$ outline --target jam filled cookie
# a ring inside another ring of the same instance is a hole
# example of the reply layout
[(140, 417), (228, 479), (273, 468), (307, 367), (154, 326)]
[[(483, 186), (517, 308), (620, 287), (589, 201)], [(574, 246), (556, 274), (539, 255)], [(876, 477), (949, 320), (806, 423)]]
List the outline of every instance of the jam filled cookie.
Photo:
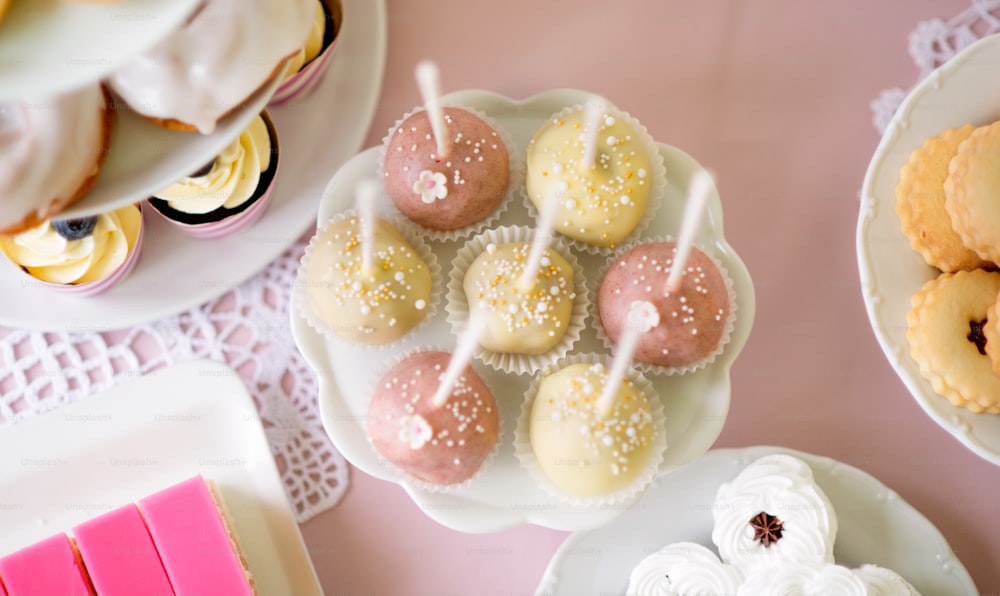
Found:
[(911, 298), (911, 309), (907, 316), (907, 337), (912, 358), (919, 364), (921, 375), (931, 383), (935, 391), (954, 404), (975, 412), (1000, 413), (1000, 376), (995, 373), (986, 351), (987, 340), (983, 333), (983, 327), (989, 324), (987, 311), (995, 304), (1000, 293), (1000, 273), (980, 270), (943, 274), (927, 283)]
[(1000, 375), (1000, 317), (998, 317), (998, 303), (1000, 303), (1000, 295), (998, 295), (998, 300), (991, 305), (987, 311), (986, 317), (987, 321), (982, 327), (982, 331), (986, 343), (985, 350), (991, 361), (993, 370), (996, 374)]
[(985, 260), (1000, 263), (1000, 227), (996, 224), (1000, 219), (1000, 201), (995, 200), (1000, 188), (1000, 121), (977, 128), (960, 144), (956, 154), (949, 163), (949, 173), (944, 183), (945, 207), (951, 219), (951, 224), (965, 245)]
[(945, 206), (944, 182), (948, 174), (950, 160), (957, 152), (960, 144), (971, 135), (976, 128), (970, 124), (960, 128), (947, 130), (935, 137), (928, 138), (922, 146), (913, 151), (908, 161), (900, 170), (900, 179), (895, 189), (896, 203), (895, 208), (901, 224), (901, 230), (908, 239), (912, 248), (922, 256), (928, 264), (944, 271), (980, 268), (986, 264), (978, 255), (964, 245), (960, 236), (954, 229)]

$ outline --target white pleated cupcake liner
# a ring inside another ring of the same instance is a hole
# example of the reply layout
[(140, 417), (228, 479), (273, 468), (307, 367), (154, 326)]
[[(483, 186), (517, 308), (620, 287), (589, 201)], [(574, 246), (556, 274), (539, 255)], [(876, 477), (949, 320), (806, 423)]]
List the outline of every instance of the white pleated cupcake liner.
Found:
[(515, 454), (521, 466), (538, 485), (549, 495), (563, 503), (575, 507), (589, 508), (619, 505), (640, 497), (649, 487), (658, 473), (667, 448), (665, 413), (661, 399), (650, 381), (639, 371), (633, 368), (628, 370), (627, 377), (646, 397), (654, 425), (654, 440), (653, 451), (642, 472), (629, 486), (612, 493), (600, 496), (580, 495), (561, 488), (546, 475), (539, 464), (530, 440), (530, 418), (534, 403), (542, 381), (547, 376), (574, 364), (600, 364), (610, 368), (611, 356), (592, 353), (578, 353), (563, 359), (541, 371), (531, 383), (527, 389), (515, 430), (514, 441)]
[[(366, 427), (366, 438), (370, 447), (377, 454), (380, 464), (393, 473), (398, 479), (402, 480), (424, 492), (442, 494), (454, 493), (466, 488), (476, 481), (494, 462), (503, 442), (504, 430), (503, 418), (498, 405), (494, 403), (498, 419), (497, 439), (493, 448), (481, 464), (477, 471), (469, 478), (459, 483), (447, 484), (434, 483), (417, 477), (410, 474), (378, 452), (371, 440)], [(415, 348), (398, 353), (393, 359), (378, 370), (369, 381), (367, 393), (369, 404), (374, 393), (377, 383), (392, 369), (413, 354), (438, 351), (451, 353), (451, 350), (432, 345), (422, 345)], [(490, 391), (496, 403), (496, 393), (481, 371), (476, 370), (477, 374)], [(475, 371), (476, 366), (474, 360), (469, 362)]]
[[(407, 220), (429, 240), (436, 242), (449, 242), (467, 238), (493, 226), (508, 209), (517, 195), (524, 195), (524, 184), (526, 167), (524, 158), (519, 152), (510, 134), (496, 120), (479, 110), (463, 105), (443, 102), (442, 107), (460, 108), (479, 117), (495, 130), (508, 151), (509, 173), (508, 184), (504, 197), (491, 214), (479, 221), (464, 227), (451, 230), (438, 230), (421, 225), (407, 218)], [(394, 133), (406, 119), (417, 113), (425, 111), (424, 107), (418, 107), (400, 117), (389, 129), (377, 154), (377, 176), (381, 184), (384, 179), (384, 160), (387, 147)], [(406, 217), (386, 195), (388, 202), (400, 217)]]
[[(586, 280), (583, 269), (576, 257), (558, 237), (553, 237), (550, 247), (566, 260), (572, 269), (574, 277), (573, 283), (575, 296), (571, 315), (564, 334), (550, 350), (538, 355), (494, 352), (479, 346), (474, 356), (495, 370), (519, 375), (535, 373), (566, 355), (578, 341), (585, 327), (588, 313), (589, 298)], [(447, 303), (445, 309), (454, 334), (458, 336), (462, 333), (469, 317), (469, 304), (463, 285), (466, 273), (476, 258), (487, 249), (488, 244), (501, 245), (511, 243), (530, 243), (534, 237), (534, 229), (526, 226), (505, 226), (485, 231), (470, 239), (458, 252), (452, 263), (447, 290)]]
[(309, 327), (326, 339), (337, 344), (365, 350), (385, 350), (398, 347), (414, 334), (426, 326), (435, 317), (443, 292), (443, 282), (441, 269), (436, 256), (428, 245), (408, 221), (397, 219), (387, 219), (425, 262), (431, 275), (431, 291), (424, 315), (420, 322), (411, 329), (395, 340), (381, 344), (368, 344), (340, 336), (315, 314), (309, 306), (307, 292), (310, 284), (306, 278), (307, 265), (313, 253), (317, 249), (316, 241), (327, 228), (349, 218), (358, 215), (353, 209), (339, 213), (326, 222), (319, 226), (308, 243), (301, 258), (292, 289), (292, 297), (293, 307)]
[[(618, 246), (637, 239), (650, 224), (665, 199), (667, 186), (666, 168), (658, 145), (646, 128), (639, 120), (613, 105), (605, 102), (603, 106), (607, 114), (626, 121), (638, 134), (649, 155), (652, 169), (650, 178), (652, 183), (646, 209), (634, 228), (630, 233)], [(608, 255), (616, 250), (617, 246), (601, 246), (570, 237), (555, 231), (571, 247), (591, 255)], [(532, 219), (538, 220), (540, 211), (530, 198), (526, 183), (522, 187), (521, 199)], [(562, 118), (573, 112), (587, 109), (586, 105), (576, 104), (564, 108), (548, 118), (546, 122)]]
[[(728, 316), (723, 326), (723, 332), (715, 349), (704, 357), (686, 366), (671, 367), (634, 360), (632, 365), (647, 375), (678, 375), (687, 374), (706, 367), (724, 352), (726, 344), (730, 343), (737, 316), (737, 303), (733, 280), (725, 267), (709, 248), (693, 245), (707, 255), (717, 267), (723, 277), (728, 294), (729, 308)], [(612, 254), (602, 266), (593, 282), (593, 291), (594, 299), (591, 303), (591, 314), (595, 333), (606, 349), (613, 353), (615, 344), (607, 334), (600, 317), (599, 300), (600, 288), (606, 275), (614, 264), (627, 252), (641, 245), (676, 241), (670, 234), (637, 239), (621, 247)]]

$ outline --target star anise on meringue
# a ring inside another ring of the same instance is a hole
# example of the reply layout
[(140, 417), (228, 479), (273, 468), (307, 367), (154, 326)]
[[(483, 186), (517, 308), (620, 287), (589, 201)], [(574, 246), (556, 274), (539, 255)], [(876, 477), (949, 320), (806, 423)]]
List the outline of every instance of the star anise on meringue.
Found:
[(776, 542), (782, 537), (782, 532), (783, 522), (776, 517), (762, 511), (752, 518), (749, 523), (754, 530), (753, 540), (767, 547)]

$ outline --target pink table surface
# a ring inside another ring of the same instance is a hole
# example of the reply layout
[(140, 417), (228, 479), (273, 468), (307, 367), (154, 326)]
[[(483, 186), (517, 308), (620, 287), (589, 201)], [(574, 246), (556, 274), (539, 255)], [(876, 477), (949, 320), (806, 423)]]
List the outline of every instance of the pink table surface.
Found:
[[(925, 415), (892, 371), (870, 330), (861, 297), (854, 245), (859, 190), (869, 160), (880, 138), (872, 127), (869, 104), (883, 88), (913, 84), (918, 73), (907, 53), (907, 35), (921, 20), (955, 15), (969, 5), (968, 0), (798, 2), (787, 0), (634, 0), (629, 2), (416, 0), (388, 0), (389, 38), (386, 78), (368, 145), (377, 144), (398, 116), (420, 102), (411, 71), (417, 60), (430, 57), (441, 65), (444, 91), (481, 87), (519, 99), (550, 88), (573, 87), (600, 93), (641, 119), (656, 139), (682, 148), (715, 172), (724, 207), (727, 238), (748, 265), (757, 291), (756, 321), (747, 346), (733, 369), (732, 409), (717, 447), (775, 444), (833, 457), (873, 474), (927, 516), (943, 532), (983, 593), (1000, 594), (1000, 469), (969, 452)], [(303, 525), (303, 532), (326, 594), (532, 594), (553, 551), (568, 534), (531, 526), (485, 535), (468, 535), (443, 528), (422, 514), (401, 489), (354, 470), (351, 489), (340, 505)]]

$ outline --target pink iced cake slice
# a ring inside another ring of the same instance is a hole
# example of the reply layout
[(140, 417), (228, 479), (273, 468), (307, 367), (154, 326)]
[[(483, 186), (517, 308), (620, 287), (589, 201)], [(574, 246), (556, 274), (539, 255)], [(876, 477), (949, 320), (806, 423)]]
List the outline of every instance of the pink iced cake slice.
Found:
[(0, 559), (0, 575), (8, 593), (15, 596), (90, 596), (92, 592), (84, 571), (66, 534), (57, 534), (4, 557)]
[(129, 504), (76, 526), (72, 531), (77, 547), (95, 590), (101, 596), (173, 596), (174, 592), (143, 519), (135, 504)]
[(234, 596), (255, 594), (245, 561), (222, 513), (222, 504), (212, 489), (201, 476), (197, 476), (139, 500), (139, 507), (174, 591), (181, 596), (216, 595)]

